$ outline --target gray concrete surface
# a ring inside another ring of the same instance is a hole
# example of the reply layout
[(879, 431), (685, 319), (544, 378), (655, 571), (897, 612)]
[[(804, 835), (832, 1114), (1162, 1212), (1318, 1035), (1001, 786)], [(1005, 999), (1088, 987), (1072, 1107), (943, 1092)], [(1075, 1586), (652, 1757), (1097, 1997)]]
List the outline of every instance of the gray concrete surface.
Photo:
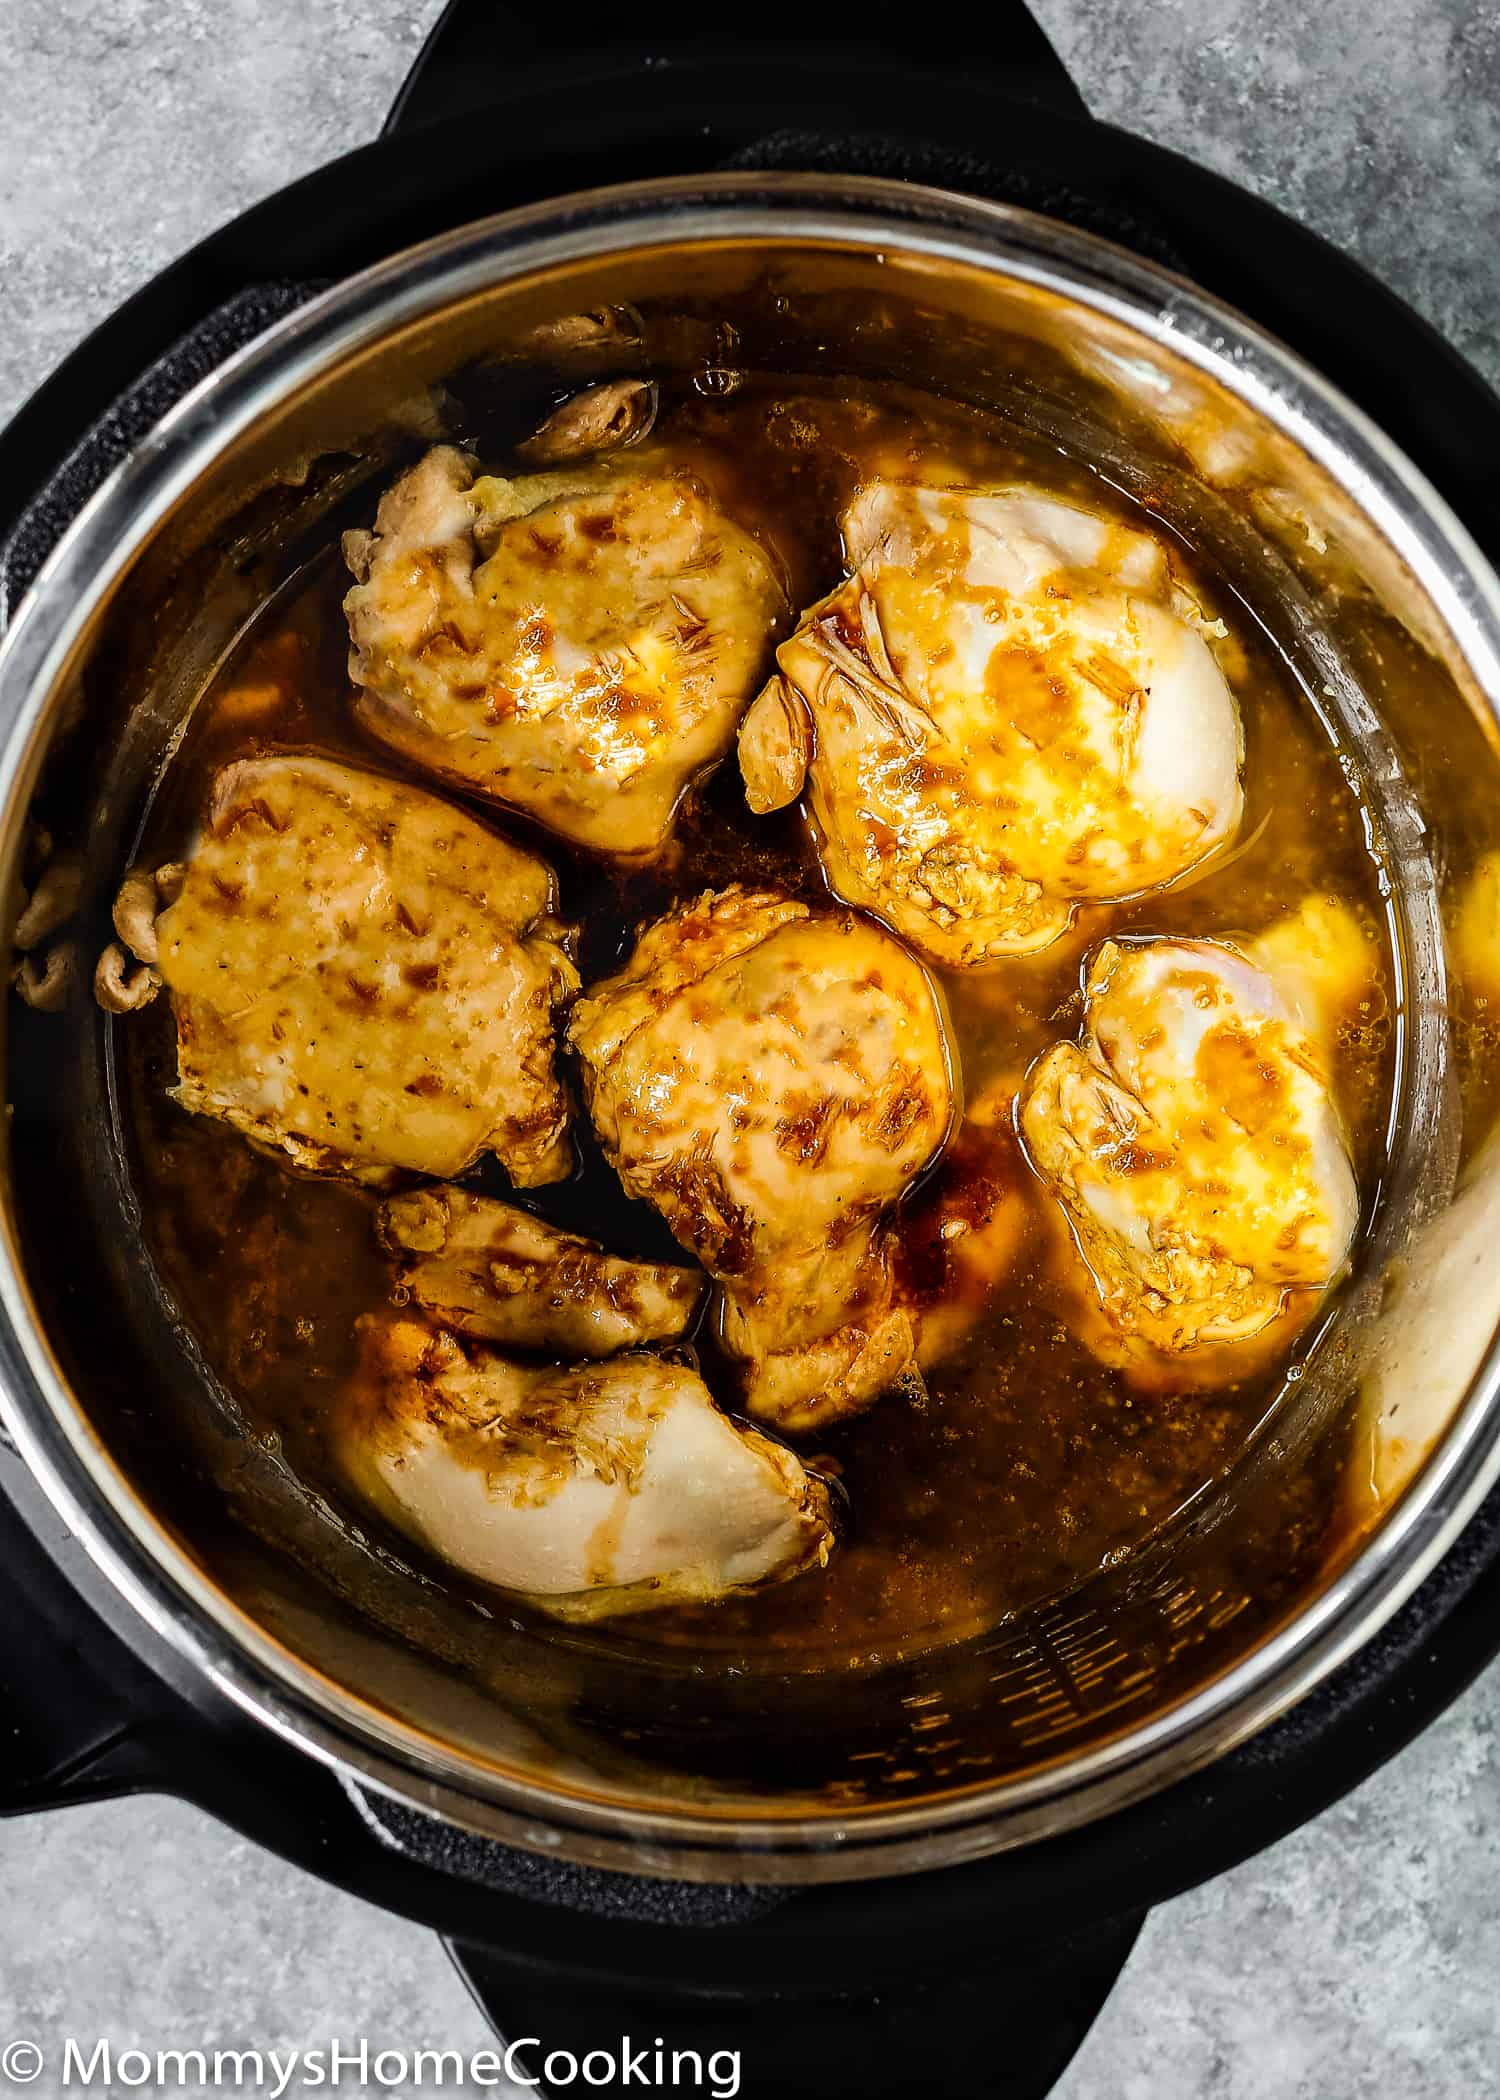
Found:
[[(1500, 2091), (1500, 1675), (1493, 1671), (1418, 1744), (1308, 1830), (1152, 1918), (1113, 1999), (1060, 2088), (1061, 2100), (1464, 2100)], [(0, 416), (9, 411), (88, 327), (173, 254), (266, 191), (371, 134), (436, 9), (435, 0), (0, 0)], [(1498, 381), (1500, 377), (1500, 11), (1461, 0), (1374, 0), (1357, 11), (1294, 0), (1035, 0), (1039, 13), (1098, 112), (1212, 163), (1359, 252)], [(482, 2046), (481, 2025), (432, 1939), (282, 1866), (178, 1804), (143, 1799), (0, 1827), (0, 2042), (29, 2037), (50, 2059), (28, 2092), (60, 2095), (64, 2037), (110, 2035), (118, 2046), (304, 2046), (336, 2035), (398, 2048)]]

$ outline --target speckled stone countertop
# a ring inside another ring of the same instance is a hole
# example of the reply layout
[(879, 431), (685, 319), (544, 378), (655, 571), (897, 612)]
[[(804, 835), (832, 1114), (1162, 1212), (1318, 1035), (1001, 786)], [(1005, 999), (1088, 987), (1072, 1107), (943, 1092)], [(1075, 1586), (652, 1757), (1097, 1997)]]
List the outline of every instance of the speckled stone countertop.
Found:
[[(1232, 1874), (1154, 1913), (1109, 2004), (1059, 2088), (1059, 2100), (1469, 2100), (1500, 2090), (1500, 1670), (1493, 1670), (1418, 1743), (1323, 1818)], [(0, 0), (0, 419), (94, 322), (185, 246), (277, 185), (371, 136), (437, 10), (436, 0)], [(1355, 10), (1288, 0), (1035, 0), (1036, 11), (1097, 112), (1214, 165), (1358, 253), (1500, 383), (1500, 13), (1491, 0), (1378, 0)], [(57, 2051), (64, 2034), (112, 2034), (117, 2044), (286, 2046), (337, 2033), (412, 2047), (480, 2048), (484, 2027), (432, 1936), (322, 1887), (175, 1802), (142, 1799), (0, 1825), (0, 2040), (34, 2038), (52, 2059), (27, 2091), (47, 2099), (64, 2091)]]

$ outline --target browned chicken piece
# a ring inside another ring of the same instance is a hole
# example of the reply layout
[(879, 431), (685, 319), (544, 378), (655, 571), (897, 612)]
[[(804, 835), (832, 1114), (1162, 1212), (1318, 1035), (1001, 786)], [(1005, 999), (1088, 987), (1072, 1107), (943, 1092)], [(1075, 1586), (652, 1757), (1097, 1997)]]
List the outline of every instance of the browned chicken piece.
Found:
[(683, 1267), (617, 1258), (590, 1241), (562, 1232), (515, 1206), (448, 1186), (413, 1191), (389, 1199), (377, 1213), (377, 1233), (395, 1259), (399, 1290), (456, 1334), (577, 1358), (603, 1358), (619, 1350), (682, 1337), (695, 1319), (706, 1283), (702, 1273)]
[[(1318, 956), (1333, 981), (1358, 963), (1332, 919), (1302, 914), (1241, 949), (1222, 941), (1157, 939), (1105, 943), (1089, 961), (1082, 1040), (1056, 1045), (1033, 1066), (1021, 1102), (1020, 1125), (1033, 1164), (1063, 1208), (1095, 1286), (1103, 1333), (1084, 1332), (1088, 1345), (1123, 1361), (1148, 1354), (1160, 1360), (1229, 1343), (1241, 1348), (1333, 1281), (1349, 1255), (1358, 1220), (1359, 1198), (1343, 1125), (1333, 1097), (1324, 1017), (1303, 968)], [(1233, 1351), (1225, 1351), (1221, 1375), (1235, 1376)]]
[(887, 1212), (945, 1141), (954, 1109), (955, 1081), (939, 997), (924, 970), (889, 935), (853, 914), (817, 913), (782, 895), (731, 889), (679, 908), (644, 931), (624, 968), (578, 1003), (571, 1030), (594, 1123), (628, 1191), (651, 1202), (723, 1286), (722, 1340), (744, 1366), (746, 1408), (785, 1430), (810, 1430), (862, 1409), (915, 1367), (911, 1319), (894, 1301)]
[(553, 877), (548, 867), (433, 795), (342, 763), (302, 754), (237, 760), (215, 777), (205, 823), (180, 875), (180, 892), (154, 923), (151, 940), (177, 1023), (178, 1080), (173, 1097), (188, 1110), (221, 1118), (256, 1144), (305, 1168), (380, 1184), (399, 1171), (451, 1177), (491, 1150), (522, 1187), (558, 1180), (571, 1171), (567, 1102), (555, 1068), (555, 1026), (578, 977), (558, 938)]
[(679, 800), (691, 782), (725, 755), (787, 611), (783, 588), (765, 551), (723, 513), (697, 478), (656, 452), (512, 478), (478, 476), (469, 456), (441, 446), (410, 471), (381, 500), (374, 531), (346, 534), (344, 552), (357, 581), (346, 598), (358, 719), (369, 732), (429, 771), (524, 812), (570, 841), (618, 856), (649, 856), (665, 845)]
[(532, 437), (515, 447), (519, 456), (531, 467), (556, 465), (623, 449), (650, 435), (658, 407), (658, 389), (653, 383), (634, 379), (619, 379), (576, 393), (549, 416)]
[(1240, 726), (1234, 698), (1161, 542), (1033, 487), (942, 487), (875, 478), (859, 490), (841, 520), (850, 578), (808, 612), (777, 652), (780, 670), (744, 718), (739, 755), (751, 809), (769, 811), (805, 792), (824, 867), (837, 894), (882, 919), (933, 963), (967, 969), (1049, 946), (1082, 904), (1124, 898), (1176, 880), (1232, 837), (1242, 816)]
[(464, 1573), (525, 1597), (555, 1618), (591, 1619), (755, 1588), (825, 1564), (834, 1542), (828, 1490), (789, 1450), (719, 1414), (701, 1378), (688, 1367), (638, 1352), (561, 1368), (516, 1363), (494, 1349), (408, 1319), (371, 1315), (360, 1321), (360, 1362), (332, 1428), (346, 1474), (358, 1492), (390, 1522)]

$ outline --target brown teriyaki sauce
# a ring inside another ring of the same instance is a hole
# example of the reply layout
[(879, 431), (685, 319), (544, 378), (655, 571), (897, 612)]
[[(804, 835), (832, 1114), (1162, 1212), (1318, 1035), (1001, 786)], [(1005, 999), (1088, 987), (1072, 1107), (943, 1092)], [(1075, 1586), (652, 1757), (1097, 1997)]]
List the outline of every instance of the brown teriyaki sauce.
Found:
[[(1210, 1392), (1141, 1392), (1097, 1360), (1071, 1330), (1044, 1195), (1002, 1143), (990, 1169), (1012, 1180), (1027, 1213), (1017, 1252), (962, 1345), (928, 1377), (926, 1399), (891, 1398), (833, 1433), (801, 1441), (803, 1455), (840, 1478), (848, 1505), (844, 1534), (828, 1568), (749, 1597), (631, 1616), (559, 1638), (691, 1647), (729, 1661), (772, 1655), (796, 1667), (853, 1666), (970, 1634), (1071, 1586), (1129, 1550), (1232, 1462), (1280, 1390), (1286, 1355)], [(164, 1287), (245, 1421), (316, 1491), (349, 1507), (323, 1435), (351, 1359), (354, 1318), (389, 1298), (390, 1277), (371, 1230), (376, 1195), (279, 1166), (212, 1119), (187, 1115), (167, 1099), (176, 1064), (165, 999), (118, 1031), (121, 1099), (148, 1243)], [(1338, 897), (1378, 933), (1378, 984), (1339, 1037), (1336, 1085), (1368, 1210), (1380, 1174), (1395, 1066), (1396, 972), (1362, 806), (1329, 730), (1247, 607), (1221, 581), (1173, 547), (1209, 615), (1227, 621), (1233, 643), (1220, 653), (1244, 716), (1246, 809), (1239, 848), (1207, 875), (1171, 892), (1081, 914), (1072, 932), (1042, 954), (977, 973), (941, 973), (969, 1101), (1078, 1027), (1081, 959), (1107, 933), (1253, 934), (1312, 894)], [(897, 390), (863, 387), (857, 402), (807, 382), (747, 379), (730, 395), (665, 399), (655, 438), (694, 466), (732, 515), (779, 551), (795, 606), (820, 597), (842, 573), (837, 516), (874, 453), (941, 458), (979, 480), (1030, 479), (1152, 530), (1162, 527), (1072, 460), (1002, 424)], [(193, 832), (215, 768), (247, 750), (312, 747), (411, 777), (441, 795), (468, 800), (361, 737), (349, 709), (343, 566), (333, 545), (268, 604), (209, 685), (161, 781), (143, 851), (170, 858)], [(638, 925), (679, 899), (731, 882), (778, 885), (815, 904), (828, 897), (798, 812), (750, 816), (732, 756), (683, 803), (672, 848), (658, 865), (621, 873), (489, 805), (468, 803), (481, 817), (544, 855), (558, 871), (564, 914), (578, 923), (585, 985), (621, 960)], [(600, 1236), (618, 1251), (671, 1259), (677, 1251), (656, 1214), (625, 1199), (580, 1119), (575, 1179), (522, 1199), (560, 1225)], [(908, 1198), (910, 1287), (942, 1275), (940, 1250), (923, 1236), (938, 1193), (970, 1171), (961, 1139)], [(1289, 1481), (1280, 1520), (1287, 1563), (1314, 1552), (1331, 1519), (1333, 1481)], [(705, 1323), (696, 1339), (700, 1364), (723, 1403), (734, 1388)], [(466, 1580), (392, 1538), (406, 1560), (463, 1594)], [(476, 1189), (510, 1193), (492, 1159), (463, 1178)], [(516, 1611), (514, 1600), (476, 1591), (489, 1610)], [(503, 449), (483, 463), (506, 471)]]

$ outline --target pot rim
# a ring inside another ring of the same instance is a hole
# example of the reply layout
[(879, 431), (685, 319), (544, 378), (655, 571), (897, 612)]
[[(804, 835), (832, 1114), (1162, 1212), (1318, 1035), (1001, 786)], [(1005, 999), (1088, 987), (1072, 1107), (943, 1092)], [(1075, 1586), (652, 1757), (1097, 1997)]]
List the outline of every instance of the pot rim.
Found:
[[(922, 1870), (1028, 1843), (1115, 1811), (1226, 1753), (1314, 1688), (1379, 1630), (1436, 1565), (1500, 1475), (1500, 1341), (1493, 1339), (1443, 1439), (1380, 1528), (1326, 1586), (1229, 1670), (1080, 1759), (915, 1806), (802, 1815), (624, 1808), (488, 1767), (376, 1709), (292, 1654), (210, 1581), (138, 1496), (74, 1403), (29, 1299), (7, 1206), (0, 1257), (0, 1417), (50, 1502), (133, 1612), (234, 1703), (353, 1782), (487, 1836), (588, 1864), (676, 1878), (794, 1882), (838, 1881)], [(94, 607), (205, 468), (296, 384), (461, 297), (548, 268), (636, 250), (712, 241), (890, 250), (993, 272), (1073, 301), (1161, 342), (1233, 394), (1331, 473), (1411, 571), (1447, 625), (1491, 711), (1500, 722), (1500, 581), (1445, 500), (1378, 427), (1295, 353), (1193, 284), (1108, 242), (1032, 212), (884, 179), (754, 172), (664, 179), (583, 192), (468, 223), (345, 280), (270, 328), (194, 388), (105, 481), (57, 543), (0, 639), (0, 831), (14, 828), (38, 753), (46, 702)]]

